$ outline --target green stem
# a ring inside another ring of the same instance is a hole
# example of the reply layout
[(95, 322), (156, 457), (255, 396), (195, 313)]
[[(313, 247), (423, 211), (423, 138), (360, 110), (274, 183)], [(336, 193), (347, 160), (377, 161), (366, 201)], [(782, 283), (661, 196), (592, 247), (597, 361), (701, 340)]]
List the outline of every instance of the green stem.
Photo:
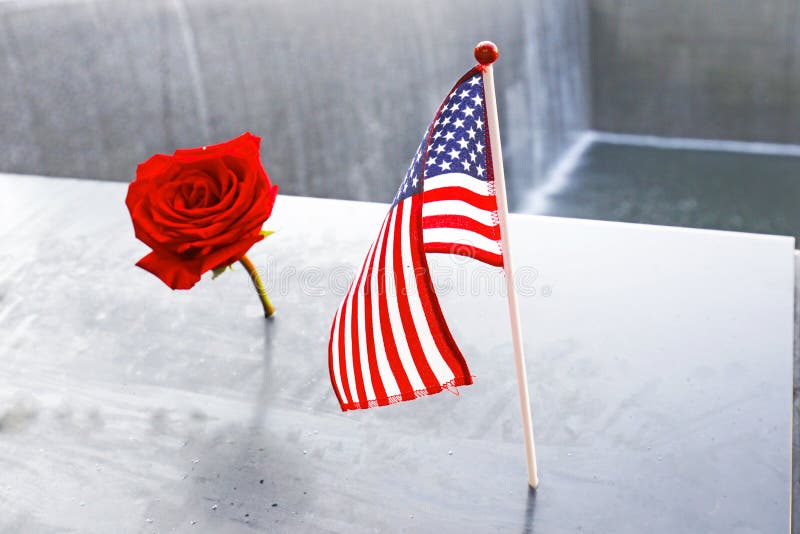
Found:
[(265, 317), (269, 318), (273, 316), (275, 312), (275, 308), (270, 301), (259, 275), (254, 265), (247, 256), (243, 256), (239, 261), (245, 268), (248, 272), (258, 293), (264, 309)]

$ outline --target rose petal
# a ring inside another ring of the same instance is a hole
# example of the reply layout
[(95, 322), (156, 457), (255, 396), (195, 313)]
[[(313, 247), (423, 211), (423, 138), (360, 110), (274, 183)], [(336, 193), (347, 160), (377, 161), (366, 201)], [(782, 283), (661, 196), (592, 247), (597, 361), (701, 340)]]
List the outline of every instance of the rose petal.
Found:
[(260, 138), (248, 132), (232, 140), (204, 148), (176, 150), (173, 156), (157, 155), (137, 167), (137, 179), (130, 184), (126, 201), (137, 237), (152, 248), (153, 252), (142, 258), (137, 265), (153, 273), (174, 289), (185, 289), (193, 286), (204, 272), (239, 260), (253, 244), (261, 240), (260, 230), (272, 212), (278, 188), (271, 183), (260, 161)]
[(214, 249), (208, 255), (199, 256), (202, 266), (203, 273), (215, 268), (227, 266), (240, 260), (249, 250), (254, 244), (263, 239), (263, 235), (251, 236), (226, 246)]
[(172, 289), (189, 289), (195, 285), (200, 279), (203, 272), (201, 269), (201, 262), (198, 260), (190, 260), (188, 261), (181, 257), (164, 251), (154, 251), (139, 260), (136, 265), (150, 272), (159, 278)]
[(140, 163), (137, 167), (136, 174), (136, 179), (145, 181), (165, 174), (169, 167), (175, 164), (172, 157), (164, 154), (156, 154), (144, 162)]
[(228, 141), (214, 145), (209, 145), (205, 147), (183, 149), (179, 149), (174, 152), (173, 156), (180, 161), (194, 161), (212, 156), (216, 157), (222, 154), (228, 154), (240, 152), (247, 154), (258, 153), (260, 146), (260, 137), (254, 135), (249, 132), (246, 132), (241, 135)]

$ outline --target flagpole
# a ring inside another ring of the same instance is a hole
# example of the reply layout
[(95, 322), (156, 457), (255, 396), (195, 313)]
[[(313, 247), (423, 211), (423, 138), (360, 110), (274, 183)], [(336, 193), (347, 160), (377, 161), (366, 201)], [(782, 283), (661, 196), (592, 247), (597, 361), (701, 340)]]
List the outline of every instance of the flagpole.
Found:
[(498, 57), (499, 52), (495, 44), (489, 41), (484, 41), (476, 45), (474, 52), (476, 60), (484, 67), (483, 75), (487, 117), (489, 131), (494, 181), (495, 185), (502, 247), (503, 261), (507, 289), (512, 339), (524, 435), (529, 485), (534, 489), (538, 487), (538, 479), (532, 421), (521, 330), (516, 289), (514, 283), (508, 226), (507, 222), (508, 210), (495, 91), (492, 64)]

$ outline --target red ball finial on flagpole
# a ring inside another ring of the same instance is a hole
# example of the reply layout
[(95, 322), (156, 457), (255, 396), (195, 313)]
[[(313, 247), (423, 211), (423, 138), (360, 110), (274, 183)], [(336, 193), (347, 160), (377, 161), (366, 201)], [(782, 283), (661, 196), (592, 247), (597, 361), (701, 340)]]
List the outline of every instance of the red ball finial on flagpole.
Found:
[(499, 53), (497, 46), (492, 41), (482, 41), (475, 46), (474, 55), (477, 61), (484, 66), (488, 66), (497, 60)]

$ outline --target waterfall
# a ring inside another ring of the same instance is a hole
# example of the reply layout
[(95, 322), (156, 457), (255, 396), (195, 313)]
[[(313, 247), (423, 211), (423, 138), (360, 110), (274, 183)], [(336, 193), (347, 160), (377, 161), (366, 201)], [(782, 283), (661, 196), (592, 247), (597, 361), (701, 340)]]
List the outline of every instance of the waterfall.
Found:
[(517, 196), (536, 182), (578, 131), (588, 128), (587, 8), (584, 0), (509, 0), (500, 4), (490, 0), (414, 0), (294, 2), (288, 0), (100, 2), (57, 1), (4, 4), (0, 12), (0, 147), (0, 171), (126, 181), (132, 179), (137, 164), (154, 153), (219, 142), (248, 130), (263, 136), (263, 164), (284, 193), (389, 202), (439, 102), (459, 76), (473, 65), (472, 49), (477, 42), (486, 39), (496, 41), (502, 54), (495, 68), (506, 166), (512, 207), (519, 204)]

